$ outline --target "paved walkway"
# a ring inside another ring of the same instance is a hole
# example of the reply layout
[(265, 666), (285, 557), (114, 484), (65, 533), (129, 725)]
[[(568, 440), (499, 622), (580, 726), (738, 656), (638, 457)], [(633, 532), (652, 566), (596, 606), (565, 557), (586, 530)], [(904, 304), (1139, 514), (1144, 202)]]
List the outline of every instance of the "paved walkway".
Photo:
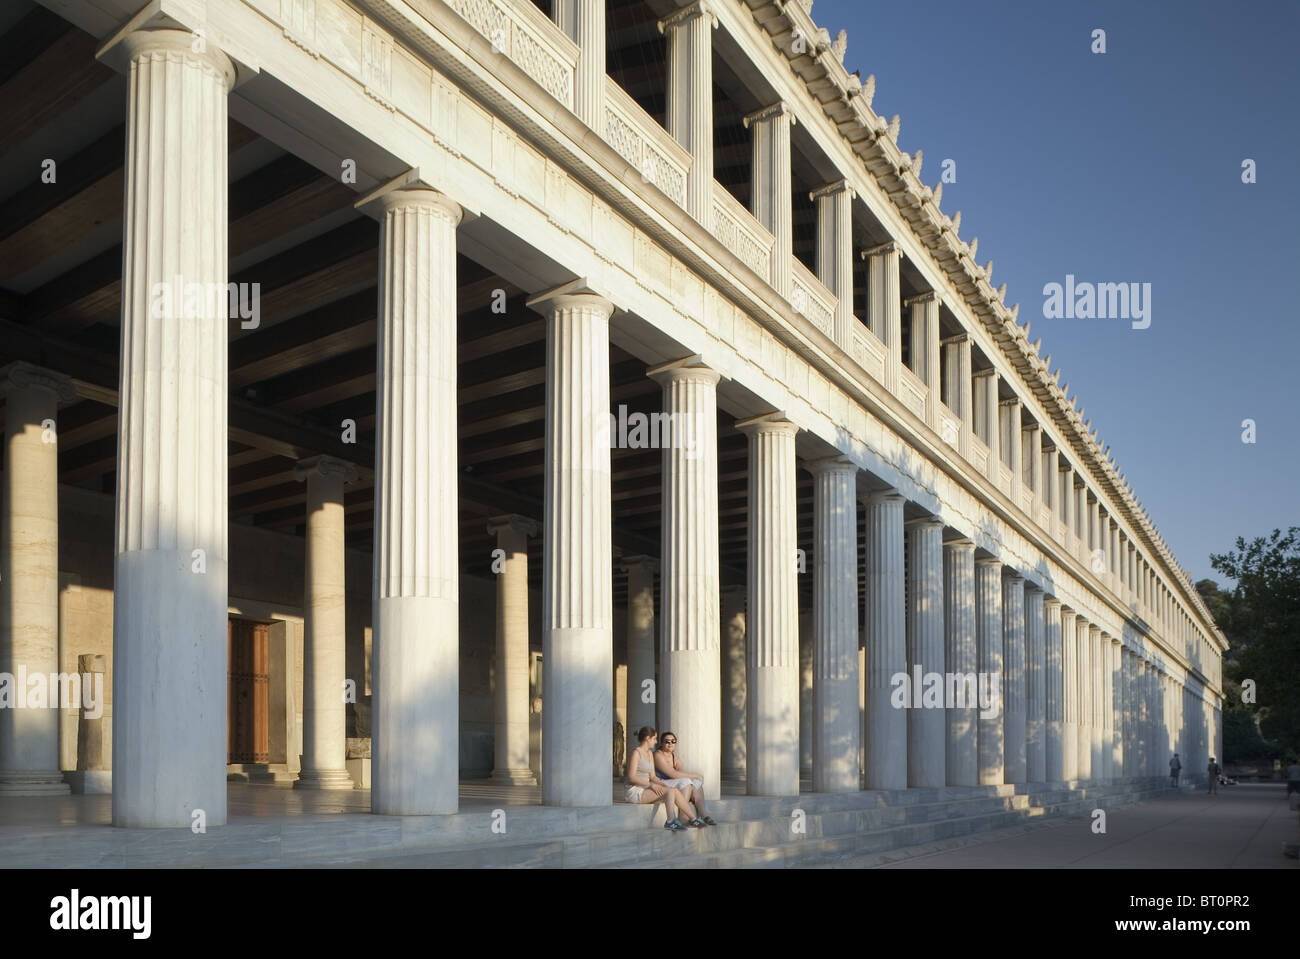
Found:
[(1012, 827), (963, 840), (912, 847), (885, 854), (840, 859), (826, 865), (832, 868), (1212, 868), (1224, 869), (1300, 868), (1300, 861), (1282, 856), (1282, 842), (1300, 840), (1300, 813), (1289, 810), (1283, 783), (1249, 783), (1221, 788), (1216, 795), (1184, 793), (1106, 811), (1106, 833), (1094, 835), (1090, 817), (1047, 820), (1030, 828)]

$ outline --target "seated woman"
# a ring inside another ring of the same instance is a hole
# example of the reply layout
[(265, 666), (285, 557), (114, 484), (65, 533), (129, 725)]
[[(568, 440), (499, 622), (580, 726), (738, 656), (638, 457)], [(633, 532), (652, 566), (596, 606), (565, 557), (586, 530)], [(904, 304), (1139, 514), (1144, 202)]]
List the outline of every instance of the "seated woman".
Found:
[(675, 752), (677, 737), (673, 732), (665, 732), (661, 746), (653, 753), (655, 767), (664, 785), (675, 788), (688, 801), (694, 805), (698, 815), (689, 821), (688, 825), (698, 827), (718, 825), (706, 812), (702, 774), (685, 770)]
[(665, 802), (667, 818), (665, 828), (675, 831), (680, 831), (686, 828), (679, 817), (679, 810), (689, 812), (685, 800), (677, 789), (661, 782), (655, 776), (655, 767), (651, 752), (657, 741), (656, 731), (651, 727), (645, 726), (638, 731), (639, 746), (628, 756), (626, 772), (627, 785), (626, 799), (629, 803), (638, 804)]

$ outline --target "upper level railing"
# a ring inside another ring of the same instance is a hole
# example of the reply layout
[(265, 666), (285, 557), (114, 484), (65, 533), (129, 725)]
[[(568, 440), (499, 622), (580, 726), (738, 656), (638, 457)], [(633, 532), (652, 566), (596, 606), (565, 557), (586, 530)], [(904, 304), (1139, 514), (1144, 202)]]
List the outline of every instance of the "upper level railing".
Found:
[(690, 154), (625, 92), (612, 78), (607, 76), (605, 94), (605, 139), (613, 148), (639, 171), (643, 179), (655, 185), (678, 205), (686, 207), (687, 178), (692, 160)]
[(925, 419), (925, 403), (930, 389), (908, 366), (901, 366), (899, 372), (899, 398), (909, 410), (921, 419)]
[(537, 80), (540, 85), (572, 110), (574, 103), (575, 71), (580, 48), (531, 2), (511, 2), (507, 0), (447, 0), (448, 4), (501, 52)]
[(791, 302), (796, 311), (802, 314), (829, 337), (834, 338), (834, 319), (837, 299), (807, 268), (797, 257), (792, 257), (792, 285)]
[(713, 194), (711, 231), (716, 238), (764, 280), (771, 282), (771, 250), (775, 239), (743, 205), (736, 200), (724, 186), (715, 180), (713, 184)]

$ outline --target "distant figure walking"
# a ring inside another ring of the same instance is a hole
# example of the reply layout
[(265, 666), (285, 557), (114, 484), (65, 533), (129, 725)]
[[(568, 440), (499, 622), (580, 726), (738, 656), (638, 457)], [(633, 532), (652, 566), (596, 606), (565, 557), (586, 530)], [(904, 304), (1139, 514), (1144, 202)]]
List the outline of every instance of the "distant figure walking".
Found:
[(1289, 796), (1294, 792), (1300, 792), (1300, 759), (1293, 759), (1288, 768), (1288, 780), (1287, 795)]
[(1208, 794), (1216, 794), (1220, 769), (1214, 758), (1215, 757), (1211, 757), (1207, 766), (1208, 780)]
[(1171, 786), (1176, 788), (1178, 785), (1178, 781), (1181, 770), (1181, 764), (1178, 753), (1174, 753), (1173, 758), (1170, 760), (1169, 765), (1171, 780)]

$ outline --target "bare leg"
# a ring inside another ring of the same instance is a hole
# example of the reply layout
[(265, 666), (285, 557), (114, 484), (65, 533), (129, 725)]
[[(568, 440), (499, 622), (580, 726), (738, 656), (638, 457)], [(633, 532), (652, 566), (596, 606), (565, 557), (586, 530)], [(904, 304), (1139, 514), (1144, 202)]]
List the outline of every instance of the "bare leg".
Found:
[(697, 815), (702, 818), (708, 815), (706, 807), (704, 794), (702, 789), (692, 784), (689, 796), (697, 811)]

